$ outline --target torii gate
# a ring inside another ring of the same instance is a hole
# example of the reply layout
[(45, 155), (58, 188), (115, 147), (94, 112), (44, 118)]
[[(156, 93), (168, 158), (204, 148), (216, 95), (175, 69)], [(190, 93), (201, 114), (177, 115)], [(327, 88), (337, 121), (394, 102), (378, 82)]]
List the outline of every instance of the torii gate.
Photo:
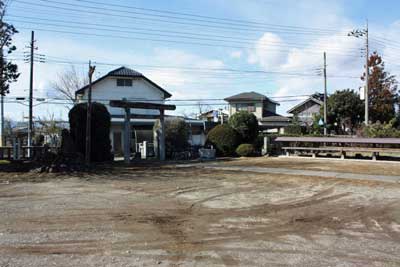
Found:
[[(132, 102), (125, 100), (110, 100), (110, 106), (113, 107), (124, 108), (125, 112), (124, 121), (124, 159), (126, 163), (130, 162), (131, 131), (130, 123), (130, 119), (133, 118), (156, 119), (160, 119), (160, 129), (159, 152), (159, 156), (160, 160), (165, 160), (165, 134), (164, 111), (167, 110), (175, 110), (177, 106), (173, 105), (169, 105), (153, 103), (137, 102)], [(158, 115), (147, 115), (131, 114), (129, 110), (133, 108), (138, 109), (144, 109), (159, 110), (160, 114)]]

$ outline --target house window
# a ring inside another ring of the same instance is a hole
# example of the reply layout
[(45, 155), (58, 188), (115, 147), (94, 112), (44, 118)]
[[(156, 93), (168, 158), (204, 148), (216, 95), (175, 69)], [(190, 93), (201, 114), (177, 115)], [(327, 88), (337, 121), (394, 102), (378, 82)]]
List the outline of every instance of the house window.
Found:
[(236, 107), (237, 111), (243, 111), (254, 112), (256, 111), (255, 104), (253, 103), (239, 103), (241, 104), (237, 104)]
[(248, 104), (247, 109), (248, 112), (255, 112), (256, 110), (254, 102), (253, 104)]
[(242, 104), (237, 104), (236, 107), (237, 111), (247, 111), (247, 104), (244, 104), (240, 103)]
[(127, 87), (131, 87), (132, 85), (132, 80), (130, 79), (117, 79), (117, 86), (121, 87), (125, 86)]

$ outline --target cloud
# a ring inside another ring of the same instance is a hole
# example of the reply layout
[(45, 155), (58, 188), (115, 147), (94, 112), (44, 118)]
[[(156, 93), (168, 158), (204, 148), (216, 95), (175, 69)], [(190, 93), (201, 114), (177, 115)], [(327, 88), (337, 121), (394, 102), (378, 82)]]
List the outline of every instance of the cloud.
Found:
[(242, 56), (243, 52), (239, 50), (235, 50), (237, 51), (232, 51), (229, 55), (231, 58), (236, 59), (240, 59)]
[(196, 90), (192, 83), (199, 82), (201, 76), (201, 81), (205, 83), (214, 79), (213, 77), (205, 75), (212, 69), (224, 68), (224, 64), (221, 60), (217, 60), (204, 57), (181, 50), (164, 48), (156, 48), (153, 57), (154, 63), (151, 65), (168, 66), (172, 66), (177, 68), (158, 68), (146, 70), (146, 74), (151, 79), (158, 83), (172, 93), (173, 98), (205, 98), (213, 94), (211, 89), (204, 88), (201, 90)]
[[(357, 90), (362, 83), (359, 78), (363, 70), (363, 62), (360, 49), (363, 46), (359, 39), (347, 37), (348, 28), (345, 28), (336, 34), (316, 38), (303, 47), (299, 48), (290, 48), (285, 52), (280, 51), (260, 52), (257, 46), (263, 41), (270, 39), (278, 40), (283, 47), (289, 45), (277, 36), (272, 36), (268, 34), (259, 39), (254, 50), (249, 56), (249, 62), (258, 65), (267, 71), (273, 70), (278, 73), (274, 76), (276, 88), (273, 96), (307, 95), (317, 92), (323, 92), (324, 88), (324, 82), (322, 74), (323, 64), (323, 52), (327, 51), (328, 93), (332, 93), (337, 90), (341, 89), (350, 88)], [(297, 103), (286, 102), (281, 105), (280, 112), (285, 113), (288, 108)]]
[(276, 34), (267, 32), (263, 34), (263, 35), (256, 43), (253, 50), (249, 51), (248, 63), (253, 64), (257, 64), (261, 66), (266, 70), (272, 69), (276, 66), (282, 64), (284, 61), (285, 53), (280, 50), (277, 50), (277, 47), (280, 47), (284, 45), (283, 40)]
[(400, 19), (391, 24), (388, 28), (380, 28), (375, 31), (381, 34), (374, 36), (373, 34), (372, 45), (372, 50), (377, 50), (382, 56), (385, 63), (385, 68), (393, 74), (399, 74), (400, 70), (400, 59), (399, 55), (400, 47)]

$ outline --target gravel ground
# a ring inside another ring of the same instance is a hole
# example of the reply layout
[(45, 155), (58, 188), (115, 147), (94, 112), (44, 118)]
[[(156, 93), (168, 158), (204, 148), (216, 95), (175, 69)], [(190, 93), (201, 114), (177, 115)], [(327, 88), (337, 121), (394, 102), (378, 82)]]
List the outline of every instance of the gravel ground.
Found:
[[(264, 174), (239, 171), (225, 171), (205, 169), (200, 165), (189, 168), (159, 167), (118, 167), (103, 173), (67, 176), (48, 174), (18, 174), (0, 173), (0, 266), (217, 266), (400, 266), (400, 185), (392, 183), (277, 174)], [(265, 163), (284, 168), (286, 163), (280, 166), (275, 159), (263, 159)], [(332, 170), (338, 167), (333, 163), (324, 162)], [(256, 160), (254, 166), (260, 166), (262, 160)], [(367, 169), (370, 163), (363, 163)]]

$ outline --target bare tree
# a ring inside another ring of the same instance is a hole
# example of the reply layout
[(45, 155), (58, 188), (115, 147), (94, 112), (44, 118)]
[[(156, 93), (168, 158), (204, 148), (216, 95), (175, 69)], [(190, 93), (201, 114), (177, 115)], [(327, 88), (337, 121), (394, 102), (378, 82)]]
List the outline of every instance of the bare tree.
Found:
[(213, 108), (211, 105), (207, 104), (205, 104), (199, 101), (198, 103), (197, 101), (198, 111), (197, 117), (200, 117), (202, 114), (210, 111), (214, 109)]
[(79, 72), (75, 67), (71, 65), (68, 69), (66, 69), (62, 72), (57, 74), (57, 80), (52, 82), (51, 85), (55, 90), (55, 95), (59, 98), (65, 100), (74, 104), (76, 100), (75, 96), (75, 92), (89, 83), (87, 75), (83, 72)]
[(48, 116), (42, 117), (38, 117), (38, 122), (40, 126), (40, 131), (43, 135), (48, 137), (50, 142), (52, 145), (56, 145), (60, 136), (62, 128), (62, 123), (63, 123), (61, 119), (56, 119), (54, 113), (49, 113)]

